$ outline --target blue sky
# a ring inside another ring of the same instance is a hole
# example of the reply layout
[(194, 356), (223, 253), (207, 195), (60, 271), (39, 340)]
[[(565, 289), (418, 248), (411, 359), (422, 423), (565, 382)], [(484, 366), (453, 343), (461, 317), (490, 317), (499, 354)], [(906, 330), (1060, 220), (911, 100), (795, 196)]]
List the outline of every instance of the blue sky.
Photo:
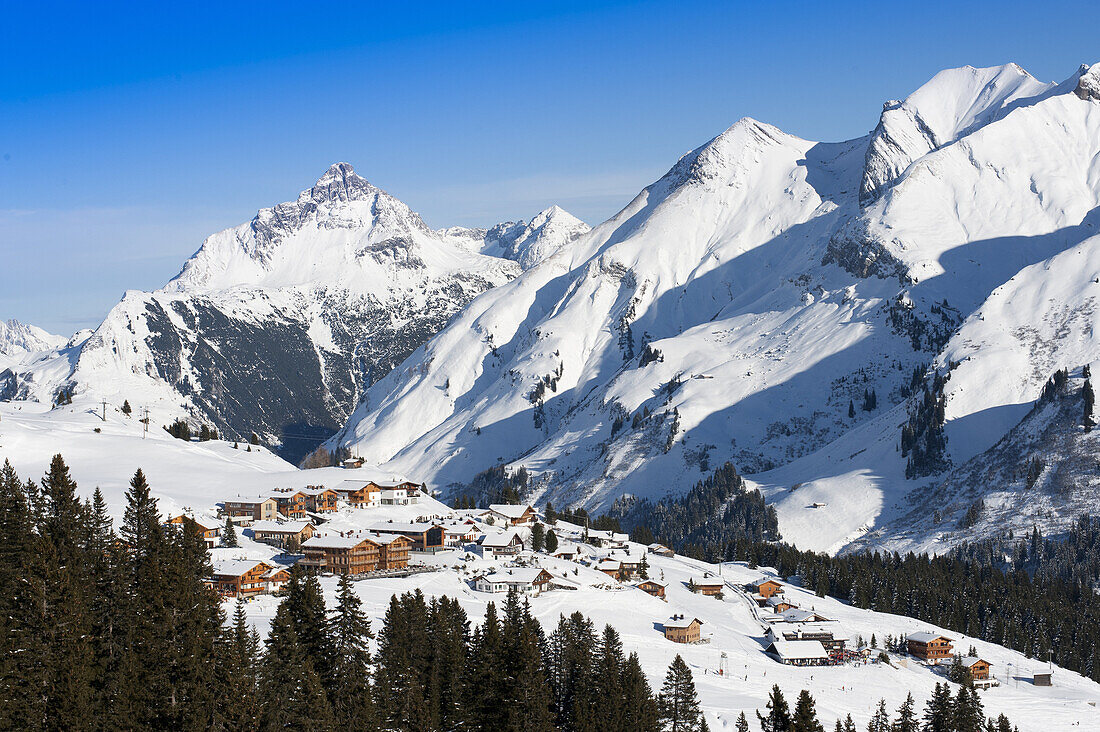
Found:
[(850, 3), (666, 2), (445, 3), (177, 3), (158, 10), (143, 4), (7, 4), (0, 39), (0, 318), (13, 317), (64, 333), (96, 324), (126, 289), (154, 289), (172, 277), (208, 233), (248, 220), (257, 208), (293, 198), (335, 161), (343, 160), (420, 212), (431, 226), (488, 224), (525, 217), (555, 202), (593, 224), (608, 217), (685, 153), (747, 114), (809, 139), (834, 140), (856, 137), (874, 127), (883, 101), (905, 96), (943, 67), (1018, 62), (1041, 80), (1064, 80), (1083, 62), (1100, 61), (1097, 3)]

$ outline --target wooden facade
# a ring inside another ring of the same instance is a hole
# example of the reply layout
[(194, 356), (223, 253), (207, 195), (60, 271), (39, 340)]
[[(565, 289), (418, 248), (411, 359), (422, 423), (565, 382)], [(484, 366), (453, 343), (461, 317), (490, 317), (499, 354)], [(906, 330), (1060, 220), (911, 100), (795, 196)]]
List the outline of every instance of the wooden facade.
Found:
[(366, 537), (323, 537), (315, 536), (304, 543), (302, 548), (306, 556), (303, 564), (312, 569), (340, 574), (356, 575), (381, 570), (401, 569), (407, 566), (409, 550), (412, 544), (411, 540), (402, 536), (382, 536), (374, 534)]
[(269, 573), (276, 569), (274, 566), (261, 561), (248, 561), (238, 560), (227, 562), (215, 563), (210, 582), (217, 593), (224, 598), (248, 597), (269, 592)]
[(278, 514), (278, 505), (276, 499), (269, 497), (255, 497), (251, 498), (240, 498), (223, 501), (223, 511), (226, 515), (237, 518), (249, 518), (253, 520), (275, 520)]
[(963, 663), (967, 670), (972, 681), (982, 681), (990, 679), (991, 664), (983, 659), (970, 657), (964, 659)]
[(679, 643), (697, 643), (701, 638), (701, 628), (702, 622), (696, 618), (684, 618), (684, 616), (674, 616), (664, 623), (664, 634), (665, 638), (671, 641)]
[(715, 596), (724, 592), (725, 588), (724, 582), (711, 580), (699, 580), (694, 582), (694, 590), (696, 593), (708, 596)]
[(916, 633), (907, 637), (907, 649), (909, 654), (930, 663), (938, 663), (953, 657), (953, 647), (950, 639), (933, 633)]
[(182, 514), (168, 519), (167, 524), (182, 528), (184, 525), (188, 525), (202, 535), (208, 547), (212, 547), (216, 546), (221, 535), (221, 530), (222, 526), (211, 519), (193, 517), (186, 514)]
[(308, 521), (288, 522), (283, 523), (270, 521), (260, 521), (253, 523), (253, 540), (282, 548), (286, 547), (292, 538), (296, 540), (299, 547), (315, 534), (315, 529)]
[(644, 580), (635, 586), (648, 594), (663, 600), (666, 600), (666, 586), (658, 582), (651, 580)]
[(387, 523), (377, 523), (369, 528), (373, 531), (401, 535), (411, 540), (413, 550), (433, 552), (444, 549), (446, 542), (446, 530), (441, 524), (415, 523)]
[(748, 588), (754, 593), (759, 595), (766, 600), (776, 594), (782, 593), (783, 588), (781, 583), (775, 580), (767, 579), (751, 584)]

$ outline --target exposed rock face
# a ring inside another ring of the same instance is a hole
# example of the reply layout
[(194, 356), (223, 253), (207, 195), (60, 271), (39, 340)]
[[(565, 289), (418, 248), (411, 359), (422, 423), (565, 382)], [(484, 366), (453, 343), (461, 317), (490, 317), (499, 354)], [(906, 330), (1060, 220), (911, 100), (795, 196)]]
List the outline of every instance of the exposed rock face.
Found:
[(1090, 68), (1088, 67), (1082, 67), (1082, 72), (1076, 88), (1074, 92), (1081, 100), (1095, 101), (1100, 102), (1100, 65), (1096, 65)]

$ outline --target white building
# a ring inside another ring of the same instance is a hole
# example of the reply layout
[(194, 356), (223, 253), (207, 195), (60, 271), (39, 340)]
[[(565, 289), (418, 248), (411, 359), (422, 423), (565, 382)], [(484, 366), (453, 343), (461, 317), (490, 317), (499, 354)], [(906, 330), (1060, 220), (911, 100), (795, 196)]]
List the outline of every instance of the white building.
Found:
[(512, 589), (522, 594), (536, 596), (548, 588), (553, 577), (550, 573), (543, 569), (537, 568), (514, 568), (506, 570), (502, 570), (478, 577), (474, 580), (475, 589), (481, 592), (492, 593), (505, 593)]

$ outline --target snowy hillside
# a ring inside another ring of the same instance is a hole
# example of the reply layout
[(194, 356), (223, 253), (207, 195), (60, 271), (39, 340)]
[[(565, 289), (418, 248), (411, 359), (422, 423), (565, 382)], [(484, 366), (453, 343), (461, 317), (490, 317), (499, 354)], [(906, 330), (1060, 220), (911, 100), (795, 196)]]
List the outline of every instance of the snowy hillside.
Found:
[[(835, 551), (908, 513), (907, 503), (937, 475), (905, 478), (906, 460), (899, 451), (900, 431), (914, 409), (913, 372), (967, 358), (946, 383), (946, 466), (960, 465), (995, 443), (1029, 408), (1052, 370), (1097, 361), (1097, 350), (1091, 335), (1087, 265), (1070, 285), (1047, 262), (1094, 235), (1100, 194), (1100, 102), (1092, 95), (1100, 69), (1084, 67), (1061, 84), (1041, 83), (1016, 66), (943, 71), (902, 103), (888, 103), (871, 135), (842, 143), (808, 142), (747, 118), (685, 157), (615, 216), (515, 279), (478, 297), (443, 330), (372, 387), (334, 442), (375, 461), (459, 491), (479, 472), (500, 463), (532, 472), (538, 499), (600, 508), (624, 494), (656, 497), (683, 490), (729, 459), (777, 504), (783, 536), (803, 547)], [(995, 306), (998, 288), (1025, 271), (1036, 293), (1026, 304)], [(1001, 365), (1005, 338), (1019, 342), (1014, 363)]]
[(502, 255), (531, 256), (563, 244), (576, 228), (576, 220), (558, 209), (542, 213), (531, 229), (520, 223), (523, 244), (496, 257), (480, 253), (498, 247), (498, 241), (432, 230), (407, 206), (357, 175), (343, 162), (334, 166), (294, 201), (261, 210), (251, 222), (211, 235), (172, 281), (156, 293), (128, 292), (97, 329), (81, 342), (37, 363), (20, 365), (0, 375), (0, 393), (9, 399), (34, 399), (50, 404), (61, 389), (151, 411), (157, 425), (185, 415), (212, 423), (224, 434), (245, 438), (253, 430), (295, 460), (340, 426), (364, 390), (447, 322), (451, 315), (476, 295), (517, 275), (522, 267)]

